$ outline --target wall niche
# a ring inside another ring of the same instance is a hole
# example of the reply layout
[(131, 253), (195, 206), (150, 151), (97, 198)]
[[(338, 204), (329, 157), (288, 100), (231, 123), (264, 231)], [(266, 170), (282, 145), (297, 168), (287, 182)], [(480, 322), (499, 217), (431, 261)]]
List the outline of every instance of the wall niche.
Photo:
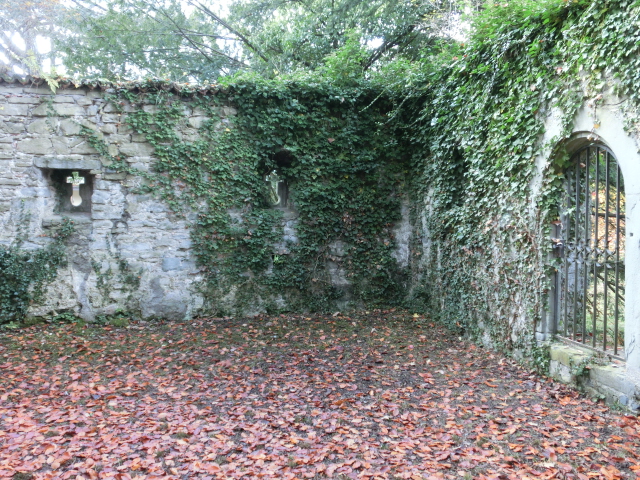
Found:
[[(49, 181), (55, 192), (56, 203), (53, 211), (58, 214), (91, 214), (91, 199), (93, 194), (94, 176), (90, 174), (88, 170), (55, 169), (49, 171), (48, 175)], [(74, 182), (77, 187), (76, 200), (72, 202), (72, 196), (74, 196)], [(73, 178), (80, 178), (80, 183)], [(78, 197), (80, 202), (78, 205)]]

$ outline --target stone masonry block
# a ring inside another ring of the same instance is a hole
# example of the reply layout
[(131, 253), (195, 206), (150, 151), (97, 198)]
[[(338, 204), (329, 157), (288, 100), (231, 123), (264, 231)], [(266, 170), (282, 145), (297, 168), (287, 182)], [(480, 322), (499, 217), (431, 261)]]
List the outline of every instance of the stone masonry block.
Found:
[(1, 83), (0, 86), (0, 94), (18, 94), (23, 92), (23, 90), (21, 85), (13, 84)]
[(136, 157), (148, 157), (152, 155), (155, 149), (152, 145), (143, 143), (128, 143), (120, 146), (119, 152), (127, 156)]
[(69, 119), (63, 119), (60, 123), (60, 129), (64, 135), (77, 135), (80, 133), (81, 127), (78, 123), (73, 120)]
[(29, 105), (23, 104), (4, 104), (0, 106), (0, 116), (26, 116), (28, 113)]
[(17, 148), (18, 152), (23, 153), (42, 155), (47, 154), (53, 153), (53, 148), (52, 141), (48, 138), (36, 138), (26, 139), (18, 142)]
[(13, 104), (36, 104), (40, 103), (40, 102), (39, 98), (30, 96), (13, 96), (8, 98), (8, 103)]
[(182, 258), (173, 258), (165, 257), (162, 261), (162, 270), (166, 272), (171, 271), (182, 270)]
[(110, 124), (107, 124), (100, 126), (100, 129), (103, 133), (108, 134), (113, 134), (117, 132), (117, 128), (116, 125)]
[(75, 154), (93, 154), (97, 152), (91, 145), (88, 141), (78, 138), (80, 139), (75, 139), (71, 141), (69, 145), (70, 149), (70, 153)]
[(16, 134), (21, 133), (25, 131), (25, 124), (21, 122), (0, 122), (0, 130), (10, 134)]
[(197, 129), (201, 127), (203, 123), (207, 120), (207, 117), (199, 116), (195, 116), (197, 117), (190, 117), (188, 120), (188, 124), (193, 127)]
[(74, 95), (75, 103), (80, 106), (88, 106), (93, 104), (93, 101), (83, 96), (80, 96)]
[(81, 170), (88, 170), (101, 169), (102, 167), (100, 160), (93, 158), (75, 157), (77, 158), (61, 157), (63, 158), (55, 157), (35, 157), (34, 165), (40, 168), (60, 169)]
[(47, 116), (53, 113), (63, 116), (71, 116), (84, 115), (85, 113), (84, 108), (74, 104), (65, 104), (67, 103), (49, 105), (48, 103), (44, 103), (39, 106), (33, 110), (33, 116)]
[(59, 94), (53, 97), (53, 102), (56, 103), (68, 103), (72, 104), (76, 102), (73, 96), (69, 95), (61, 95)]
[(63, 137), (52, 137), (52, 141), (53, 147), (55, 153), (60, 155), (69, 154), (69, 148), (67, 138)]
[(131, 141), (131, 136), (129, 135), (112, 134), (107, 137), (107, 143), (123, 144), (130, 143)]
[[(625, 377), (624, 370), (624, 366), (615, 368), (611, 365), (593, 365), (590, 370), (590, 380), (604, 386), (632, 397), (636, 390), (636, 385)], [(638, 389), (640, 389), (640, 385), (637, 385)]]
[(105, 123), (120, 123), (122, 120), (122, 116), (119, 114), (103, 114), (102, 117), (102, 121)]
[(31, 87), (25, 87), (21, 90), (25, 93), (33, 94), (50, 95), (53, 93), (51, 89), (48, 86), (44, 85), (43, 86)]
[(0, 178), (0, 185), (8, 185), (15, 186), (22, 185), (22, 181), (18, 179)]
[(27, 126), (27, 132), (32, 133), (46, 135), (54, 135), (58, 129), (59, 123), (58, 119), (53, 118), (51, 119), (39, 119), (32, 122)]

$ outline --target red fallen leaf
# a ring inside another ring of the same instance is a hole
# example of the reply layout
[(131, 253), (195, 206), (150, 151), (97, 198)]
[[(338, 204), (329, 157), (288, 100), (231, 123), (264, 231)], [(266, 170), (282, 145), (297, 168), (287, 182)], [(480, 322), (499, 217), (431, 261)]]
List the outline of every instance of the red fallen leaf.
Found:
[(451, 452), (445, 452), (441, 454), (435, 457), (435, 458), (437, 461), (441, 461), (447, 459), (451, 454)]
[(489, 383), (488, 381), (483, 382), (488, 386), (492, 388), (496, 388), (497, 386), (497, 385)]
[(600, 472), (604, 475), (607, 480), (615, 480), (620, 479), (622, 478), (621, 473), (618, 469), (612, 466), (607, 466), (609, 467), (601, 467)]
[(221, 467), (218, 465), (214, 463), (208, 463), (210, 464), (203, 465), (203, 469), (204, 469), (206, 473), (217, 473), (222, 471)]

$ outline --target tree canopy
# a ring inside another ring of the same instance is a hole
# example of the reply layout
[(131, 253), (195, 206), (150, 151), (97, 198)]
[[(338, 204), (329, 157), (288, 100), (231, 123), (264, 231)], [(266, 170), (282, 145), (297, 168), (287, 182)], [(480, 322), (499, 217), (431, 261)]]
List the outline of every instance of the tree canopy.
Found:
[(0, 74), (3, 70), (29, 74), (43, 74), (43, 64), (53, 59), (53, 51), (42, 53), (37, 45), (38, 36), (50, 39), (56, 36), (62, 22), (60, 15), (61, 7), (59, 0), (33, 0), (26, 2), (18, 0), (0, 0)]
[[(346, 61), (351, 72), (360, 73), (377, 69), (392, 59), (414, 60), (450, 41), (450, 28), (468, 1), (450, 0), (232, 0), (227, 4), (205, 0), (71, 0), (63, 5), (57, 0), (19, 3), (14, 0), (0, 0), (0, 7), (8, 13), (0, 21), (1, 30), (0, 49), (10, 61), (8, 68), (16, 66), (27, 73), (38, 72), (36, 65), (43, 65), (35, 44), (35, 35), (43, 35), (53, 40), (54, 48), (49, 56), (61, 59), (68, 75), (80, 77), (125, 78), (155, 77), (179, 81), (214, 81), (221, 76), (244, 70), (269, 77), (301, 70), (312, 71), (327, 67), (338, 52), (345, 50), (339, 61)], [(6, 32), (17, 32), (28, 43), (25, 50), (17, 52)]]

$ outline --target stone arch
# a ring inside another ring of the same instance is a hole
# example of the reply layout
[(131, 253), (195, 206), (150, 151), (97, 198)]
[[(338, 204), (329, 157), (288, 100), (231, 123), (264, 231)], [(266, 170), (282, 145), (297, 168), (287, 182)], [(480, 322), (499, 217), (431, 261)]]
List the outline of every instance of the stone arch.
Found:
[(640, 373), (640, 156), (636, 139), (627, 133), (619, 104), (606, 104), (596, 109), (584, 107), (579, 110), (575, 118), (573, 132), (561, 145), (570, 156), (589, 143), (601, 144), (609, 148), (616, 158), (624, 179), (626, 202), (626, 258), (625, 273), (626, 279), (625, 332), (625, 350), (627, 369)]

